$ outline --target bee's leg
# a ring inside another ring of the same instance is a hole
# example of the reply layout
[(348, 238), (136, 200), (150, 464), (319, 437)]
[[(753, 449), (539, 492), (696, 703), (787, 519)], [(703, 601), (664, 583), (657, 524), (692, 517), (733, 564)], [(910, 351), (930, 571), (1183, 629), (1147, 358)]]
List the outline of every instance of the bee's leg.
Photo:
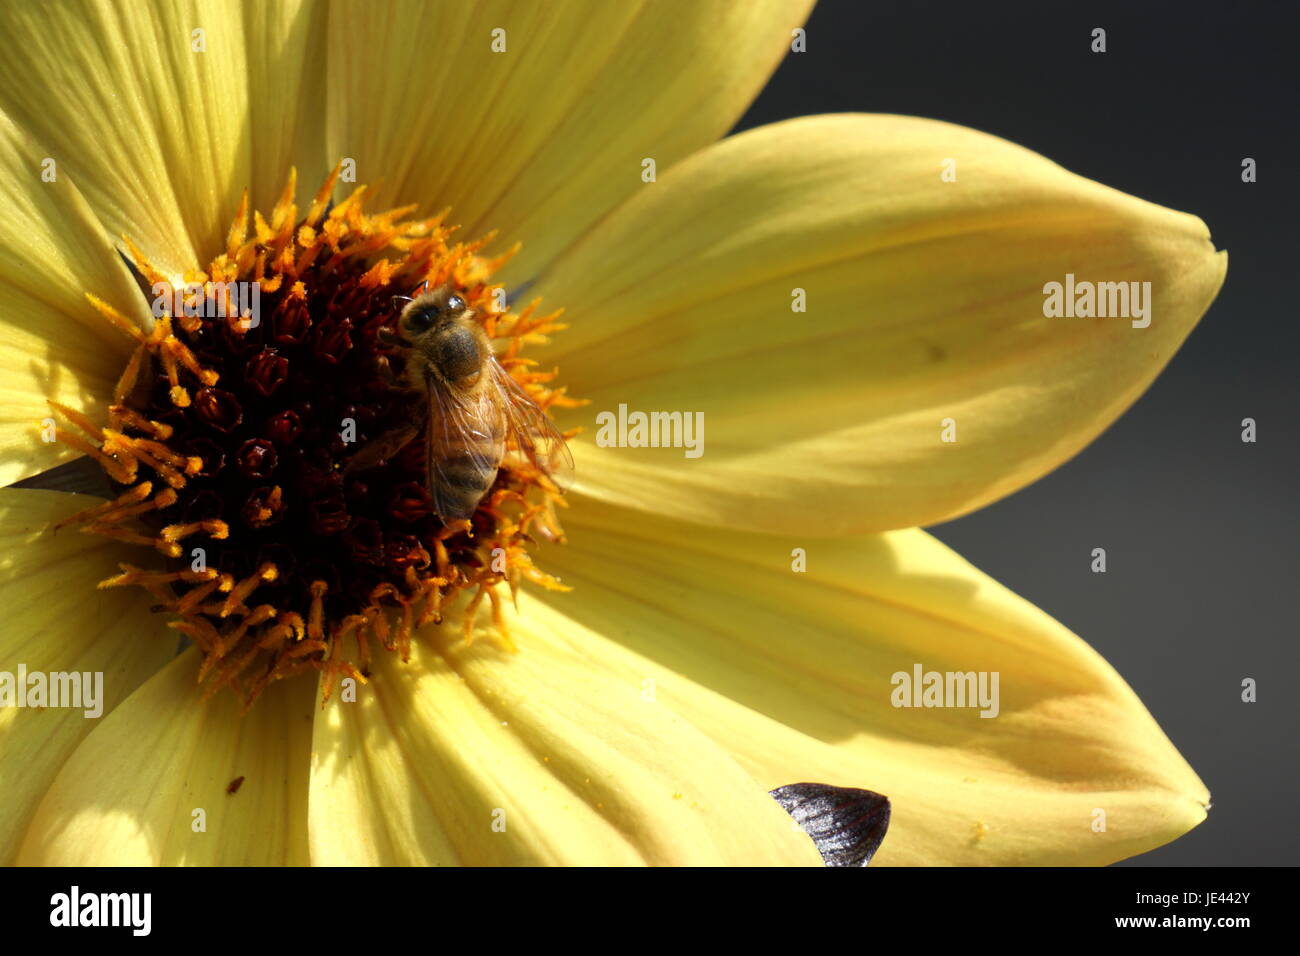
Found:
[(381, 435), (358, 450), (348, 461), (343, 470), (344, 475), (374, 467), (384, 460), (393, 456), (419, 434), (419, 427), (414, 425), (405, 425), (391, 430)]
[(383, 355), (375, 357), (375, 368), (376, 372), (385, 385), (394, 388), (401, 388), (401, 382), (394, 373), (391, 367), (388, 357)]

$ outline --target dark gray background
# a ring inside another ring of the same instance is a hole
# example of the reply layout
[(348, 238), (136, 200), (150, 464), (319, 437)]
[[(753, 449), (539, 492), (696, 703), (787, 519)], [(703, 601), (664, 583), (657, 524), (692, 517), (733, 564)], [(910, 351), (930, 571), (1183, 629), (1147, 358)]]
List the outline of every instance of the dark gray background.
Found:
[[(807, 53), (789, 56), (736, 130), (810, 113), (851, 111), (906, 113), (961, 123), (1024, 144), (1076, 172), (1143, 198), (1202, 217), (1231, 261), (1221, 296), (1150, 391), (1099, 440), (1055, 473), (992, 507), (933, 530), (944, 542), (1091, 642), (1128, 680), (1213, 793), (1207, 822), (1170, 845), (1129, 862), (1136, 865), (1293, 865), (1300, 861), (1297, 772), (1300, 659), (1294, 604), (1297, 581), (1297, 379), (1297, 299), (1300, 212), (1295, 2), (987, 3), (830, 0), (817, 6), (808, 24)], [(1242, 184), (1240, 163), (1248, 155), (1258, 162), (1258, 182)], [(1240, 702), (1242, 677), (1258, 680), (1258, 703)], [(1108, 573), (1089, 571), (1093, 547), (1107, 549)], [(1242, 418), (1258, 422), (1257, 444), (1240, 442)], [(1106, 28), (1108, 52), (1091, 53), (1091, 30)]]

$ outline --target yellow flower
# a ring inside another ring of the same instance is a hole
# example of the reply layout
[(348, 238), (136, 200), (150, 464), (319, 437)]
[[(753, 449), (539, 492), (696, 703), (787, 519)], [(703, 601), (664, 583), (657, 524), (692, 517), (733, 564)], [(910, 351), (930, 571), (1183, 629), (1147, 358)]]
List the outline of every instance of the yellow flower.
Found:
[[(200, 644), (176, 656), (176, 632), (149, 606), (174, 598), (95, 586), (141, 553), (121, 540), (50, 530), (89, 501), (50, 489), (0, 491), (0, 672), (103, 672), (103, 719), (56, 707), (0, 709), (0, 861), (32, 863), (675, 863), (818, 864), (818, 852), (767, 791), (804, 780), (882, 792), (893, 811), (876, 864), (1105, 864), (1169, 842), (1204, 819), (1209, 793), (1122, 679), (1079, 638), (917, 529), (991, 503), (1042, 476), (1086, 446), (1146, 389), (1215, 297), (1227, 267), (1201, 222), (1086, 181), (1026, 150), (959, 126), (894, 115), (813, 116), (722, 139), (778, 63), (811, 4), (798, 0), (727, 3), (324, 3), (230, 1), (192, 3), (8, 3), (0, 14), (8, 41), (0, 79), (0, 480), (16, 483), (78, 453), (38, 439), (52, 401), (93, 428), (109, 420), (113, 391), (136, 346), (86, 301), (92, 294), (147, 334), (159, 328), (124, 259), (126, 234), (155, 273), (183, 279), (232, 251), (246, 186), (255, 210), (272, 207), (291, 166), (303, 172), (298, 210), (341, 156), (354, 164), (370, 210), (417, 202), (424, 214), (449, 205), (465, 233), (524, 243), (498, 279), (565, 310), (566, 331), (524, 344), (588, 410), (553, 409), (561, 428), (587, 428), (572, 443), (579, 478), (561, 514), (568, 543), (536, 548), (534, 561), (573, 590), (538, 591), (528, 584), (500, 608), (517, 649), (430, 624), (411, 637), (408, 657), (376, 651), (355, 702), (328, 700), (309, 677), (271, 682), (244, 716), (234, 693), (200, 697)], [(598, 444), (591, 411), (703, 412), (705, 454)], [(1044, 286), (1069, 277), (1092, 283), (1149, 283), (1148, 322), (1044, 314)], [(997, 673), (999, 710), (895, 707), (893, 675), (925, 671)], [(200, 386), (176, 345), (179, 389)]]

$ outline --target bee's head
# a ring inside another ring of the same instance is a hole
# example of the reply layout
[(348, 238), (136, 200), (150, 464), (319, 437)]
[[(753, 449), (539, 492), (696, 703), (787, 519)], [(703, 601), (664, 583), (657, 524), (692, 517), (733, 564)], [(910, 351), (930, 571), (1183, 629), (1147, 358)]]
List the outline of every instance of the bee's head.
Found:
[(449, 283), (434, 290), (420, 292), (406, 304), (401, 313), (398, 324), (398, 330), (408, 341), (420, 337), (442, 324), (454, 321), (469, 314), (470, 310), (463, 297), (457, 293)]

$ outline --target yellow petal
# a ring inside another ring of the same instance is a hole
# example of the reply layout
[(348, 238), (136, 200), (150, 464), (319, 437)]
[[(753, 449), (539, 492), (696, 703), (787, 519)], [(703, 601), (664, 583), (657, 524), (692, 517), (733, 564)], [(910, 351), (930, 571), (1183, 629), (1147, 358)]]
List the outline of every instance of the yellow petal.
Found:
[(247, 163), (250, 193), (255, 208), (266, 210), (281, 194), (290, 165), (298, 171), (298, 203), (301, 211), (339, 159), (324, 151), (325, 121), (320, 98), (327, 66), (327, 24), (333, 5), (314, 0), (242, 0), (242, 31), (238, 38), (245, 51), (245, 71), (247, 86), (247, 130), (238, 155), (241, 165)]
[(659, 176), (680, 159), (724, 134), (738, 119), (784, 55), (811, 5), (810, 0), (658, 0), (638, 3), (570, 0), (560, 4), (493, 2), (340, 3), (331, 7), (328, 84), (330, 155), (354, 158), (359, 182), (384, 181), (377, 191), (383, 200), (423, 203), (431, 211), (448, 204), (469, 237), (497, 228), (508, 241), (523, 240), (523, 251), (502, 275), (512, 283), (527, 279), (621, 199), (643, 188), (643, 159), (654, 159)]
[[(1153, 849), (1197, 825), (1206, 816), (1207, 790), (1121, 677), (1092, 649), (1054, 620), (996, 583), (919, 529), (851, 539), (811, 539), (713, 531), (583, 502), (565, 517), (570, 545), (546, 550), (538, 559), (575, 590), (541, 601), (522, 596), (521, 656), (527, 655), (534, 633), (562, 633), (577, 653), (596, 655), (611, 669), (622, 666), (627, 683), (653, 681), (658, 701), (725, 745), (765, 789), (802, 781), (871, 789), (892, 800), (891, 826), (872, 865), (1100, 865)], [(912, 674), (918, 663), (926, 672), (998, 672), (998, 714), (985, 719), (974, 707), (894, 707), (894, 673)], [(806, 571), (793, 571), (794, 548), (805, 548)], [(626, 648), (621, 658), (606, 647), (611, 640)], [(1105, 832), (1093, 828), (1104, 811)]]
[(271, 685), (247, 715), (240, 717), (240, 702), (227, 690), (202, 703), (196, 680), (200, 659), (193, 648), (167, 666), (103, 721), (67, 761), (39, 808), (17, 859), (23, 865), (307, 865), (306, 805), (314, 681), (304, 678)]
[[(1020, 147), (962, 127), (900, 116), (844, 115), (804, 118), (747, 132), (694, 155), (606, 218), (544, 275), (534, 291), (565, 308), (570, 327), (539, 355), (545, 367), (556, 361), (573, 393), (593, 402), (560, 420), (563, 427), (586, 426), (575, 453), (583, 490), (608, 501), (702, 522), (778, 532), (825, 534), (876, 531), (940, 522), (978, 508), (1042, 476), (1081, 450), (1148, 387), (1213, 299), (1225, 275), (1226, 254), (1214, 252), (1203, 223), (1083, 179)], [(1071, 275), (1090, 282), (1150, 282), (1150, 327), (1134, 328), (1130, 318), (1046, 318), (1044, 285)], [(597, 447), (597, 414), (633, 410), (703, 414), (702, 456), (687, 459), (684, 449)], [(956, 182), (942, 180), (944, 159), (956, 160)], [(798, 289), (806, 295), (806, 312), (792, 311)]]
[(78, 453), (65, 443), (41, 441), (42, 422), (52, 415), (47, 397), (99, 417), (130, 352), (129, 338), (109, 326), (83, 297), (86, 290), (118, 304), (118, 308), (143, 328), (150, 320), (143, 299), (83, 195), (65, 173), (49, 183), (41, 180), (42, 153), (4, 113), (0, 113), (0, 270), (0, 484), (8, 484), (44, 470)]
[(96, 590), (96, 582), (113, 574), (130, 549), (66, 530), (51, 534), (45, 527), (87, 505), (85, 497), (46, 491), (0, 489), (0, 603), (5, 615), (0, 631), (0, 670), (15, 677), (21, 664), (28, 674), (57, 672), (100, 673), (102, 697), (93, 691), (95, 678), (79, 679), (92, 698), (81, 697), (100, 717), (86, 717), (87, 708), (0, 706), (0, 852), (0, 864), (10, 864), (35, 807), (66, 759), (100, 721), (173, 655), (177, 640), (137, 592)]
[[(202, 0), (139, 4), (99, 3), (5, 4), (0, 12), (0, 33), (8, 39), (6, 68), (0, 72), (0, 106), (46, 156), (56, 161), (59, 178), (76, 183), (114, 241), (126, 232), (157, 265), (180, 273), (221, 252), (244, 187), (254, 187), (253, 200), (264, 208), (279, 194), (289, 163), (308, 164), (303, 174), (322, 177), (332, 163), (325, 159), (319, 93), (323, 82), (326, 5), (295, 0)], [(22, 171), (26, 178), (39, 177), (39, 167)]]
[(665, 706), (645, 701), (640, 681), (605, 669), (602, 644), (573, 643), (563, 632), (528, 632), (527, 645), (512, 655), (487, 638), (464, 647), (456, 627), (452, 636), (439, 631), (416, 643), (409, 665), (380, 651), (369, 684), (359, 687), (356, 702), (331, 700), (316, 721), (310, 804), (311, 851), (314, 864), (577, 864), (819, 864), (818, 854), (771, 797), (715, 743)]

